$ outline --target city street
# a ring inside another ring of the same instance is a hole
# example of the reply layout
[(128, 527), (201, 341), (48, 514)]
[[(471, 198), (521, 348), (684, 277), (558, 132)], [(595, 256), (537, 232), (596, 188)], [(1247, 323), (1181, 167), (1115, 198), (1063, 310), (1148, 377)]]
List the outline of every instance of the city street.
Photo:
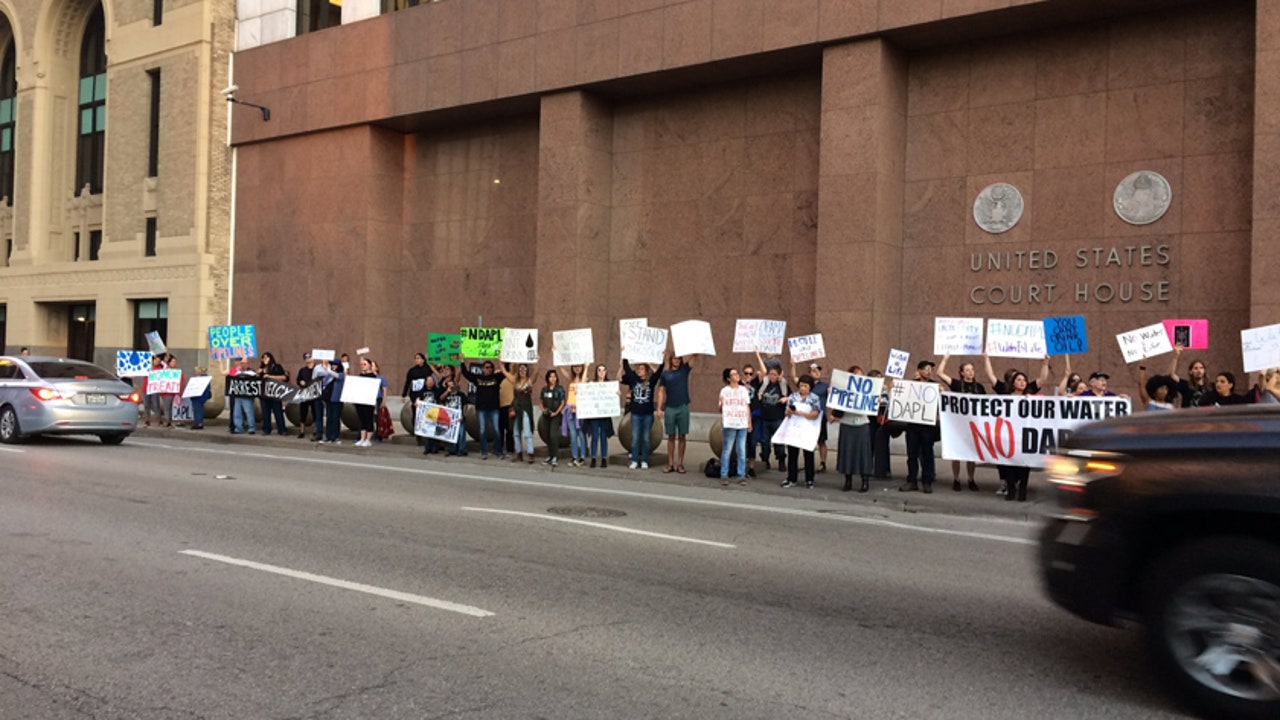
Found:
[(1089, 625), (1056, 608), (1041, 594), (1033, 560), (1035, 523), (999, 518), (900, 513), (832, 501), (825, 493), (673, 485), (642, 474), (591, 475), (475, 458), (449, 461), (412, 454), (259, 442), (213, 443), (175, 435), (137, 435), (114, 449), (90, 439), (48, 439), (0, 449), (0, 719), (17, 720), (207, 718), (1165, 718), (1184, 717), (1157, 686), (1143, 655), (1140, 634)]

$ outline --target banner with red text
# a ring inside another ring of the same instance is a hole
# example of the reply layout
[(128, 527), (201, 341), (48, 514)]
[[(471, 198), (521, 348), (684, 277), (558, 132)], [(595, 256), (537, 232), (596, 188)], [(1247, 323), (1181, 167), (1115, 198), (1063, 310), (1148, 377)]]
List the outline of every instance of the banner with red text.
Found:
[(1072, 430), (1086, 423), (1131, 414), (1131, 402), (1128, 398), (1112, 397), (1024, 396), (1006, 395), (975, 395), (956, 393), (942, 393), (939, 401), (942, 453), (945, 459), (1040, 468), (1044, 466), (1045, 456), (1054, 452)]

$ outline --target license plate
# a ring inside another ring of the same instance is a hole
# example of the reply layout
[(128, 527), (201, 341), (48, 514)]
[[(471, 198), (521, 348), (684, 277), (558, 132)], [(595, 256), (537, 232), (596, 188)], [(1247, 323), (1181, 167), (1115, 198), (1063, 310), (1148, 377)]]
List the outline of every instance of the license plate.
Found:
[(85, 394), (86, 404), (99, 405), (105, 405), (107, 401), (106, 394)]

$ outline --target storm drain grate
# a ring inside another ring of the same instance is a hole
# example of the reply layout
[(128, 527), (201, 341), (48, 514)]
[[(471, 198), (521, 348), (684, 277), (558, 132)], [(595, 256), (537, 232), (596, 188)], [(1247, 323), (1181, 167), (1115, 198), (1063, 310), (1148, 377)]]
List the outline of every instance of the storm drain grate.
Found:
[(625, 512), (618, 510), (606, 508), (578, 506), (549, 507), (547, 512), (557, 515), (566, 516), (596, 518), (613, 518), (626, 516)]

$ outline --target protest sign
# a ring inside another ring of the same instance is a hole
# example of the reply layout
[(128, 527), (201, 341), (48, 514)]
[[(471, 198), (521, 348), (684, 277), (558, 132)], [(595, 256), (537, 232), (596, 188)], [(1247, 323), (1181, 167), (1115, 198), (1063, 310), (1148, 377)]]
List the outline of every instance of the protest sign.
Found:
[(986, 336), (986, 344), (987, 354), (992, 357), (1009, 357), (1042, 359), (1047, 353), (1044, 332), (1044, 323), (1040, 320), (1011, 320), (991, 319), (987, 321)]
[(257, 398), (261, 396), (264, 379), (255, 375), (241, 374), (227, 378), (225, 395), (229, 397), (236, 397)]
[(664, 360), (668, 337), (668, 329), (649, 327), (646, 319), (620, 320), (622, 358), (632, 362), (655, 364), (661, 364)]
[(210, 386), (213, 377), (206, 375), (191, 377), (181, 395), (185, 398), (196, 398), (201, 397)]
[(449, 334), (429, 333), (427, 344), (427, 362), (433, 364), (454, 364), (462, 361), (463, 357), (461, 349), (462, 341), (461, 335)]
[(716, 352), (711, 328), (708, 322), (700, 320), (688, 320), (683, 322), (672, 325), (670, 329), (673, 351), (676, 356), (703, 355), (715, 356)]
[(780, 354), (785, 335), (786, 321), (754, 319), (737, 319), (735, 328), (733, 352), (752, 353), (759, 351), (768, 354)]
[(149, 375), (153, 359), (152, 354), (148, 351), (123, 351), (116, 352), (116, 376), (121, 377), (145, 377)]
[(983, 320), (979, 318), (962, 318), (940, 317), (935, 319), (934, 354), (938, 356), (951, 355), (980, 355), (983, 350)]
[(1125, 363), (1130, 363), (1146, 358), (1172, 352), (1173, 348), (1163, 323), (1158, 323), (1117, 335), (1116, 338), (1122, 352)]
[(182, 371), (175, 369), (152, 370), (148, 375), (147, 394), (177, 394), (181, 392), (181, 385)]
[(415, 420), (415, 435), (444, 442), (448, 444), (456, 443), (463, 424), (463, 416), (461, 410), (423, 402), (417, 405)]
[(576, 384), (577, 415), (578, 419), (587, 419), (613, 417), (618, 417), (622, 415), (621, 401), (619, 394), (619, 382), (588, 382)]
[(837, 410), (862, 415), (873, 416), (877, 414), (883, 386), (883, 378), (873, 378), (863, 375), (855, 375), (837, 369), (832, 371), (830, 387), (826, 406), (831, 410)]
[(1131, 402), (1128, 398), (1106, 397), (979, 395), (943, 393), (940, 400), (940, 422), (943, 459), (1043, 468), (1045, 458), (1060, 446), (1073, 429), (1084, 423), (1131, 414)]
[(370, 353), (370, 347), (361, 347), (356, 350), (356, 356), (368, 356)]
[(342, 403), (371, 406), (376, 405), (378, 393), (381, 386), (381, 379), (376, 377), (367, 377), (348, 375), (344, 380), (340, 399)]
[(288, 398), (286, 402), (294, 404), (302, 404), (315, 401), (320, 398), (324, 391), (324, 386), (322, 382), (314, 381), (301, 388), (296, 388), (296, 392), (292, 396)]
[(263, 380), (261, 397), (267, 399), (277, 400), (284, 404), (296, 403), (299, 392), (299, 388), (284, 382), (267, 379)]
[(194, 414), (192, 402), (190, 398), (181, 398), (176, 400), (172, 403), (171, 410), (171, 422), (194, 422)]
[(1164, 326), (1172, 344), (1187, 349), (1208, 349), (1208, 319), (1167, 319), (1161, 322)]
[(154, 355), (161, 355), (167, 353), (167, 348), (158, 331), (146, 332), (144, 336), (149, 346), (150, 352)]
[(909, 352), (891, 348), (886, 364), (886, 368), (884, 374), (886, 377), (899, 379), (903, 378), (908, 366), (910, 356)]
[(1241, 335), (1243, 362), (1245, 372), (1259, 372), (1276, 367), (1280, 367), (1280, 324), (1276, 324), (1262, 327), (1242, 330)]
[(465, 358), (482, 359), (496, 359), (500, 357), (503, 344), (503, 330), (498, 328), (462, 327), (459, 334), (461, 339), (460, 352)]
[(737, 319), (735, 325), (735, 331), (733, 345), (733, 353), (754, 353), (758, 350), (759, 327), (761, 320), (755, 319)]
[(788, 338), (788, 346), (792, 360), (796, 363), (825, 358), (825, 349), (822, 334), (818, 333), (810, 335)]
[(556, 366), (566, 367), (576, 365), (586, 365), (594, 362), (594, 349), (593, 334), (591, 328), (553, 332), (553, 361)]
[(257, 357), (256, 334), (255, 325), (238, 325), (209, 326), (207, 331), (208, 337), (209, 356), (213, 360), (233, 359), (241, 357), (248, 358)]
[[(787, 445), (812, 452), (816, 447), (820, 432), (821, 420), (813, 421), (802, 417), (798, 414), (785, 417), (770, 441), (775, 445)], [(813, 406), (803, 403), (797, 403), (796, 408), (797, 412), (812, 412)]]
[(331, 361), (335, 359), (335, 351), (330, 349), (317, 349), (319, 348), (311, 350), (311, 356), (314, 361)]
[(538, 359), (538, 330), (532, 329), (504, 328), (503, 337), (499, 359), (504, 362), (521, 363), (532, 363)]
[(941, 389), (936, 383), (898, 380), (894, 382), (888, 398), (888, 419), (892, 421), (926, 425), (933, 425), (937, 422), (938, 405)]
[(1083, 354), (1088, 353), (1088, 344), (1085, 320), (1083, 315), (1052, 317), (1044, 318), (1043, 323), (1047, 354), (1054, 355)]

